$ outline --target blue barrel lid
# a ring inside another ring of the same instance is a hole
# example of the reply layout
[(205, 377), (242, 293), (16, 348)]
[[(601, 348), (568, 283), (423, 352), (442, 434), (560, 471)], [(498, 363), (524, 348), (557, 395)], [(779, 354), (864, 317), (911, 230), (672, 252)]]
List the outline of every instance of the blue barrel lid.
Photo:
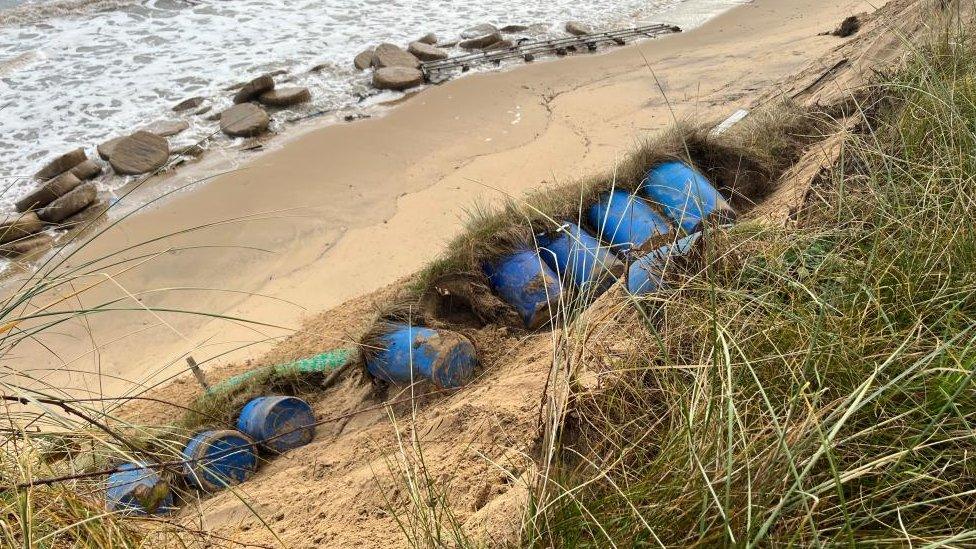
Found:
[(109, 476), (106, 482), (106, 507), (109, 511), (136, 514), (157, 514), (168, 513), (175, 509), (173, 496), (168, 483), (164, 481), (158, 472), (140, 463), (133, 463), (129, 462), (118, 467), (118, 471)]
[(183, 450), (183, 456), (186, 461), (184, 472), (189, 483), (204, 490), (213, 492), (237, 484), (251, 477), (257, 469), (257, 458), (253, 441), (246, 435), (234, 430), (212, 430), (201, 432), (193, 436)]
[(281, 453), (310, 443), (314, 437), (316, 420), (312, 408), (305, 400), (292, 396), (262, 396), (250, 400), (240, 412), (237, 423), (237, 429), (250, 437), (263, 448), (272, 452)]

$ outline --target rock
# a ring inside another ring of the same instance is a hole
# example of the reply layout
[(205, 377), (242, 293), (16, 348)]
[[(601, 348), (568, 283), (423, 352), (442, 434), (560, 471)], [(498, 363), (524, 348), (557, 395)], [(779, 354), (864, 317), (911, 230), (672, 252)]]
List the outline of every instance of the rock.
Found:
[(99, 157), (106, 161), (108, 161), (117, 144), (125, 137), (121, 136), (109, 140), (98, 145), (96, 148)]
[(43, 229), (44, 225), (35, 212), (29, 212), (21, 214), (12, 215), (1, 221), (0, 222), (0, 244), (3, 244), (26, 237)]
[(515, 44), (511, 40), (503, 39), (484, 48), (484, 51), (503, 50), (513, 48)]
[(91, 160), (86, 160), (70, 170), (72, 174), (76, 176), (80, 180), (84, 181), (95, 177), (102, 173), (102, 166)]
[(47, 206), (37, 211), (37, 215), (40, 219), (49, 223), (58, 223), (83, 210), (95, 201), (97, 193), (96, 188), (94, 183), (86, 183), (77, 187), (68, 193), (62, 196)]
[(286, 69), (277, 69), (264, 74), (267, 76), (274, 77), (283, 75), (288, 74), (289, 71)]
[(243, 103), (231, 107), (222, 112), (220, 118), (220, 128), (227, 135), (233, 137), (249, 137), (258, 135), (267, 130), (271, 119), (263, 108), (250, 103)]
[(530, 53), (528, 53), (523, 56), (524, 61), (527, 62), (532, 62), (535, 60), (535, 56)]
[(376, 68), (393, 67), (402, 67), (415, 68), (419, 66), (419, 60), (413, 55), (393, 44), (387, 43), (382, 43), (375, 48), (372, 58), (372, 66)]
[(523, 32), (529, 29), (529, 26), (516, 24), (507, 25), (499, 29), (501, 33), (514, 33)]
[(183, 120), (161, 120), (152, 123), (142, 128), (142, 131), (144, 131), (155, 134), (161, 137), (167, 137), (179, 134), (189, 128), (189, 123)]
[(307, 87), (286, 87), (284, 88), (278, 88), (265, 92), (259, 96), (258, 101), (264, 105), (278, 107), (286, 107), (306, 102), (311, 100), (311, 94)]
[(69, 192), (81, 184), (81, 180), (68, 171), (53, 179), (47, 182), (15, 203), (15, 206), (18, 212), (22, 212), (43, 207)]
[(261, 94), (274, 88), (275, 83), (272, 76), (266, 74), (258, 77), (245, 84), (237, 92), (234, 96), (233, 101), (236, 104), (245, 103), (252, 100)]
[(589, 26), (581, 22), (577, 21), (570, 21), (565, 24), (565, 30), (570, 34), (578, 36), (583, 35), (589, 34), (593, 31)]
[(203, 107), (194, 112), (193, 114), (199, 116), (205, 114), (211, 110), (212, 109), (212, 105), (207, 105)]
[(91, 204), (81, 211), (62, 221), (59, 225), (64, 228), (76, 227), (86, 223), (93, 219), (103, 215), (110, 208), (110, 203), (107, 197), (97, 197)]
[(40, 180), (45, 181), (53, 178), (69, 170), (87, 159), (87, 155), (82, 148), (78, 148), (67, 153), (61, 155), (48, 162), (43, 168), (36, 173), (34, 177)]
[(437, 47), (443, 49), (450, 49), (455, 47), (459, 45), (460, 39), (453, 39), (455, 40), (450, 40), (442, 42), (436, 44)]
[(43, 252), (52, 247), (54, 243), (53, 237), (45, 233), (41, 233), (15, 241), (0, 246), (0, 256), (11, 258), (33, 255)]
[(417, 42), (424, 43), (424, 44), (433, 45), (437, 44), (438, 40), (436, 34), (431, 32), (426, 34), (418, 39), (417, 38)]
[(117, 174), (126, 175), (138, 175), (152, 172), (163, 166), (169, 157), (169, 145), (165, 138), (147, 131), (139, 131), (121, 139), (110, 153), (109, 162)]
[(172, 107), (172, 111), (176, 112), (180, 112), (199, 107), (201, 105), (204, 103), (205, 99), (204, 97), (197, 96), (185, 100), (179, 103)]
[(213, 122), (214, 121), (219, 121), (221, 117), (222, 112), (215, 112), (205, 117), (205, 120)]
[(408, 67), (384, 67), (376, 70), (373, 75), (373, 86), (379, 89), (402, 90), (408, 89), (423, 84), (423, 76), (420, 70)]
[(438, 48), (435, 46), (417, 41), (409, 44), (408, 51), (410, 53), (422, 61), (432, 61), (445, 59), (449, 56), (447, 52)]
[[(373, 57), (375, 49), (371, 47), (364, 50), (355, 56), (353, 63), (356, 69), (360, 70), (364, 70), (371, 67), (373, 63)], [(327, 66), (324, 63), (322, 67)]]
[(486, 35), (497, 33), (498, 29), (494, 25), (485, 23), (474, 26), (464, 30), (461, 34), (462, 39), (472, 39)]
[(463, 41), (459, 43), (459, 46), (464, 49), (471, 50), (475, 50), (484, 48), (502, 40), (503, 40), (502, 35), (495, 31), (494, 33)]

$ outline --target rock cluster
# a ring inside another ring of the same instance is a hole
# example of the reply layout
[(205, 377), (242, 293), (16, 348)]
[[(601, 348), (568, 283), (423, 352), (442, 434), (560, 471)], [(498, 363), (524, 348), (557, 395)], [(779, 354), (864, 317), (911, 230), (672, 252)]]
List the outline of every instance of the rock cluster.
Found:
[(84, 182), (102, 173), (102, 166), (89, 158), (83, 149), (79, 148), (58, 156), (51, 160), (34, 175), (39, 185), (15, 203), (17, 213), (0, 220), (0, 257), (16, 257), (34, 255), (50, 248), (54, 243), (54, 237), (44, 231), (49, 227), (59, 228), (66, 221), (89, 210), (98, 202), (97, 186), (92, 182)]

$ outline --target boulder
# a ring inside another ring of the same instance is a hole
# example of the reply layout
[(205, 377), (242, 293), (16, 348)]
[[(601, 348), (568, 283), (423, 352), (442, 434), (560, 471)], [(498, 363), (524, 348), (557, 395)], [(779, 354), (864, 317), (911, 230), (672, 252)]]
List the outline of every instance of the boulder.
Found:
[(102, 196), (97, 198), (83, 210), (69, 217), (61, 222), (60, 227), (65, 228), (76, 227), (86, 223), (95, 218), (101, 216), (108, 210), (110, 203), (107, 197)]
[(35, 212), (28, 212), (26, 213), (8, 216), (0, 222), (0, 244), (3, 244), (26, 237), (43, 229), (44, 224)]
[[(368, 48), (355, 56), (353, 63), (357, 70), (364, 70), (371, 67), (373, 62), (373, 56), (375, 48)], [(320, 66), (323, 68), (328, 64), (324, 64)], [(321, 70), (318, 66), (315, 70)]]
[(264, 93), (259, 96), (258, 101), (264, 105), (276, 107), (286, 107), (310, 101), (311, 97), (310, 91), (304, 87), (285, 87), (271, 90)]
[(138, 175), (152, 172), (163, 166), (169, 157), (169, 145), (165, 138), (147, 131), (137, 131), (119, 141), (110, 153), (109, 162), (117, 174), (126, 175)]
[(37, 211), (37, 216), (42, 220), (49, 223), (58, 223), (83, 210), (95, 201), (97, 193), (96, 188), (94, 183), (86, 183), (77, 187), (68, 193), (62, 196), (43, 208)]
[(245, 84), (238, 90), (234, 96), (233, 101), (236, 104), (246, 103), (256, 98), (261, 94), (274, 88), (275, 83), (271, 75), (266, 74), (256, 78)]
[(49, 204), (58, 198), (66, 194), (81, 184), (81, 180), (70, 172), (66, 172), (50, 180), (37, 189), (22, 198), (15, 203), (16, 211), (22, 212), (43, 207)]
[(207, 113), (212, 109), (212, 105), (206, 105), (192, 113), (195, 115), (200, 116)]
[(125, 136), (121, 136), (109, 140), (100, 144), (96, 147), (99, 157), (106, 161), (109, 160), (112, 153), (117, 145)]
[(0, 256), (9, 258), (13, 258), (37, 254), (50, 249), (54, 243), (53, 237), (45, 233), (40, 233), (5, 244), (0, 245)]
[(420, 70), (408, 67), (386, 67), (375, 70), (373, 76), (373, 86), (379, 89), (403, 90), (418, 86), (423, 84), (423, 76)]
[(428, 33), (416, 40), (418, 42), (430, 45), (435, 45), (438, 41), (436, 34), (431, 32), (432, 33)]
[(570, 21), (565, 24), (565, 30), (570, 34), (578, 36), (592, 33), (592, 29), (587, 25), (581, 22), (577, 21)]
[(507, 39), (503, 39), (484, 48), (482, 48), (486, 51), (503, 50), (509, 49), (514, 47), (515, 45), (513, 41)]
[(220, 118), (220, 128), (227, 135), (233, 137), (250, 137), (258, 135), (266, 131), (270, 123), (270, 119), (266, 111), (259, 106), (249, 103), (243, 103), (231, 107), (222, 112)]
[(67, 153), (61, 155), (48, 162), (43, 168), (36, 173), (34, 177), (40, 180), (45, 181), (53, 178), (69, 170), (87, 159), (87, 155), (82, 148), (78, 148)]
[(398, 46), (388, 43), (382, 43), (375, 48), (372, 58), (372, 66), (376, 68), (393, 67), (402, 67), (415, 68), (419, 66), (419, 60), (413, 55), (404, 50)]
[(87, 160), (70, 169), (70, 172), (80, 180), (84, 181), (95, 177), (102, 173), (102, 166), (91, 160)]
[(449, 56), (447, 52), (432, 45), (417, 41), (409, 44), (407, 51), (422, 61), (432, 61), (445, 59)]
[(184, 131), (189, 128), (189, 122), (182, 120), (158, 120), (142, 128), (142, 130), (163, 137), (168, 137), (176, 135)]
[(200, 96), (196, 96), (185, 100), (179, 103), (172, 107), (172, 111), (176, 112), (180, 112), (196, 108), (200, 106), (205, 102), (205, 98)]
[(499, 29), (501, 33), (514, 33), (523, 32), (529, 29), (529, 27), (525, 25), (514, 24), (510, 25), (507, 25)]
[(502, 40), (502, 36), (498, 31), (487, 35), (480, 36), (476, 38), (465, 40), (459, 43), (460, 47), (467, 50), (475, 50), (484, 48)]
[(496, 33), (499, 30), (494, 25), (485, 23), (474, 26), (464, 30), (461, 34), (462, 39), (472, 39), (483, 36)]

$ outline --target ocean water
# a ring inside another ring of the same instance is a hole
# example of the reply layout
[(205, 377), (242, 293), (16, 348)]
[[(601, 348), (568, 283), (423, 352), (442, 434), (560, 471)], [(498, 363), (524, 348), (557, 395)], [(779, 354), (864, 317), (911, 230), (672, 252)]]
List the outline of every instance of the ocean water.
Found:
[[(464, 28), (487, 21), (496, 24), (541, 24), (535, 36), (559, 35), (566, 20), (581, 20), (598, 27), (628, 26), (661, 21), (690, 28), (745, 0), (549, 0), (545, 2), (453, 0), (0, 0), (0, 190), (0, 212), (35, 183), (21, 178), (35, 172), (48, 157), (82, 145), (94, 157), (96, 144), (157, 120), (179, 118), (169, 108), (185, 98), (200, 95), (210, 97), (216, 110), (229, 105), (231, 93), (224, 88), (275, 69), (289, 72), (280, 78), (312, 89), (313, 103), (274, 115), (279, 130), (284, 121), (312, 113), (354, 107), (371, 93), (368, 73), (353, 70), (352, 57), (367, 46), (383, 41), (403, 44), (432, 31), (442, 39), (456, 37)], [(175, 146), (192, 142), (215, 131), (217, 125), (198, 116), (185, 116), (192, 128), (170, 141)], [(121, 177), (101, 182), (109, 188), (125, 183)], [(326, 68), (311, 74), (308, 69), (322, 63)], [(219, 146), (231, 140), (220, 138), (211, 146)]]

